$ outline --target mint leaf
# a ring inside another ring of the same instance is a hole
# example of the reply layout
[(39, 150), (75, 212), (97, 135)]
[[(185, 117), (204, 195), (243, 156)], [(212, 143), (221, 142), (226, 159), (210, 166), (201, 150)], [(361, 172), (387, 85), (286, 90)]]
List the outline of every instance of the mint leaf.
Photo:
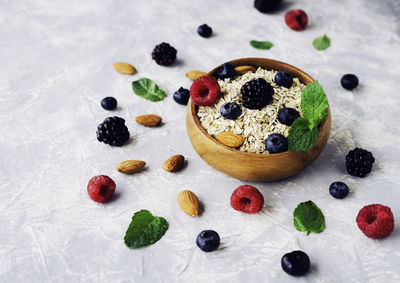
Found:
[(327, 49), (330, 45), (330, 39), (325, 33), (324, 35), (315, 39), (314, 38), (313, 44), (314, 48), (319, 51)]
[(155, 82), (150, 79), (146, 78), (142, 78), (140, 79), (132, 82), (132, 88), (135, 94), (146, 99), (154, 102), (158, 101), (163, 100), (166, 95), (166, 92), (160, 88), (159, 87)]
[(250, 43), (251, 46), (257, 49), (269, 50), (269, 49), (273, 47), (273, 43), (269, 41), (259, 41), (251, 40)]
[(288, 149), (295, 151), (304, 151), (312, 147), (315, 143), (319, 135), (318, 127), (313, 127), (312, 126), (310, 130), (310, 124), (308, 120), (304, 118), (297, 118), (294, 122), (289, 130), (288, 137), (287, 136), (288, 142)]
[(317, 80), (315, 82), (308, 84), (303, 90), (301, 94), (301, 106), (303, 114), (303, 117), (309, 120), (309, 127), (311, 131), (315, 127), (316, 127), (326, 118), (329, 105), (326, 96), (322, 87)]
[(325, 220), (324, 216), (321, 211), (314, 202), (310, 201), (300, 203), (296, 208), (293, 213), (294, 221), (294, 227), (299, 231), (306, 231), (309, 236), (310, 232), (317, 233), (324, 231), (325, 227)]
[(167, 230), (169, 226), (167, 221), (162, 217), (155, 217), (147, 210), (141, 210), (133, 215), (132, 220), (126, 232), (124, 239), (126, 246), (133, 249), (147, 246), (152, 244), (156, 242), (164, 235)]

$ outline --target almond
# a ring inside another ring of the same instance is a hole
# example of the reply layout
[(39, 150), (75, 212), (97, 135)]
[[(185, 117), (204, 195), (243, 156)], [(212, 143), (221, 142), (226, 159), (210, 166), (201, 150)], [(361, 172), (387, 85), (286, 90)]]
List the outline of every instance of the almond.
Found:
[(118, 63), (114, 63), (113, 66), (115, 70), (123, 74), (127, 74), (131, 75), (136, 73), (137, 72), (135, 68), (135, 67), (128, 63), (120, 62), (116, 62)]
[(174, 172), (178, 171), (182, 169), (184, 164), (184, 156), (182, 155), (174, 155), (165, 161), (163, 165), (163, 169), (169, 172)]
[(136, 122), (144, 126), (151, 127), (159, 126), (161, 124), (162, 120), (162, 119), (160, 116), (152, 114), (145, 114), (147, 115), (142, 115), (138, 116), (135, 118)]
[(117, 164), (116, 167), (117, 170), (122, 173), (129, 174), (137, 172), (141, 170), (146, 164), (146, 162), (138, 160), (126, 160)]
[(216, 139), (223, 144), (229, 147), (235, 148), (239, 147), (244, 143), (244, 139), (243, 136), (237, 135), (232, 132), (226, 131), (227, 132), (222, 132), (216, 135), (215, 136)]
[(186, 78), (187, 77), (191, 80), (193, 81), (200, 77), (207, 75), (207, 73), (199, 71), (193, 70), (192, 71), (188, 71), (186, 74)]
[(242, 66), (238, 66), (234, 68), (236, 73), (239, 75), (242, 75), (250, 71), (253, 72), (257, 71), (256, 70), (256, 68), (252, 66), (248, 65), (244, 65)]
[(198, 217), (199, 213), (199, 202), (197, 197), (193, 192), (188, 190), (184, 190), (178, 194), (178, 204), (181, 209), (187, 214), (194, 217)]

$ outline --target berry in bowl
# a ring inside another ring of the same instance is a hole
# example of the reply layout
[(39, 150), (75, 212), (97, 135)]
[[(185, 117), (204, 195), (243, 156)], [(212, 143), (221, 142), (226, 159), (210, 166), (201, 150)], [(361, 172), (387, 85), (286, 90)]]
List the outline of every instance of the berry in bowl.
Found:
[(206, 75), (194, 81), (190, 89), (190, 99), (188, 104), (186, 121), (188, 136), (195, 150), (213, 168), (235, 178), (252, 181), (274, 181), (292, 176), (303, 170), (317, 158), (325, 146), (329, 137), (331, 120), (328, 102), (322, 87), (310, 76), (301, 70), (283, 62), (262, 58), (242, 58), (225, 63), (212, 70)]

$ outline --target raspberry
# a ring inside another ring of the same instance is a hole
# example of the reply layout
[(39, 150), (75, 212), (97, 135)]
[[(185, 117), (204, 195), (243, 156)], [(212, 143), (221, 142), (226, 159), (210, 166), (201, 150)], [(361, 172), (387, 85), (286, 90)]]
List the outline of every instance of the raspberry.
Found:
[(289, 28), (296, 31), (301, 31), (305, 29), (307, 25), (308, 21), (308, 16), (303, 10), (299, 9), (297, 10), (292, 10), (288, 11), (285, 15), (285, 21)]
[(241, 87), (240, 91), (242, 95), (242, 100), (243, 106), (249, 109), (261, 109), (271, 102), (274, 91), (273, 87), (265, 80), (261, 78), (249, 81)]
[(111, 146), (121, 146), (125, 144), (129, 140), (130, 134), (127, 127), (125, 125), (125, 119), (115, 116), (113, 117), (108, 117), (100, 124), (98, 126), (96, 134), (97, 134), (97, 140)]
[(236, 210), (242, 211), (246, 213), (257, 213), (262, 208), (264, 204), (264, 200), (263, 196), (255, 187), (248, 185), (242, 185), (237, 188), (232, 194), (230, 203), (232, 208)]
[(97, 202), (103, 203), (107, 201), (113, 194), (115, 190), (116, 186), (115, 182), (109, 177), (105, 175), (99, 175), (91, 178), (89, 181), (87, 188), (88, 193), (91, 199)]
[(360, 148), (356, 148), (353, 150), (349, 151), (348, 155), (346, 157), (346, 168), (349, 174), (354, 175), (352, 176), (364, 177), (369, 173), (371, 172), (374, 161), (375, 163), (375, 159), (372, 154), (372, 153), (366, 150)]
[(163, 66), (167, 66), (173, 64), (176, 59), (177, 50), (169, 44), (164, 42), (160, 44), (156, 46), (155, 46), (152, 52), (152, 59), (156, 61), (156, 63)]
[(391, 234), (394, 229), (394, 218), (390, 208), (379, 204), (370, 204), (372, 205), (365, 206), (360, 210), (357, 216), (356, 221), (359, 228), (366, 236), (371, 238), (378, 239), (385, 238)]
[(201, 106), (209, 106), (213, 104), (216, 100), (220, 92), (220, 88), (217, 79), (213, 77), (209, 76), (202, 76), (193, 82), (190, 88), (190, 96), (194, 104)]

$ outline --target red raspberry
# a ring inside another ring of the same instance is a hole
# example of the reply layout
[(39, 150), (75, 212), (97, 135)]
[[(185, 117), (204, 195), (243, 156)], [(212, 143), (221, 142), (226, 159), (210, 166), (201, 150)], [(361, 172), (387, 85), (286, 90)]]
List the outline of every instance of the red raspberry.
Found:
[(264, 200), (263, 196), (255, 187), (248, 185), (242, 185), (237, 188), (232, 194), (230, 203), (232, 208), (236, 210), (242, 211), (246, 213), (257, 213), (262, 208), (264, 204)]
[(113, 194), (115, 190), (116, 186), (115, 182), (109, 177), (105, 175), (99, 175), (91, 178), (88, 184), (87, 189), (89, 195), (91, 199), (97, 202), (103, 203), (107, 201)]
[(307, 25), (308, 21), (308, 16), (303, 10), (299, 9), (297, 10), (292, 10), (288, 11), (285, 15), (285, 19), (287, 26), (293, 30), (298, 31), (304, 30)]
[(390, 208), (379, 204), (370, 204), (372, 205), (365, 206), (360, 210), (356, 219), (357, 224), (360, 230), (368, 237), (376, 239), (384, 238), (390, 235), (394, 229), (394, 218)]
[(209, 76), (202, 76), (193, 82), (190, 88), (190, 96), (194, 104), (201, 106), (209, 106), (213, 104), (216, 100), (220, 92), (220, 88), (217, 79), (213, 77)]

